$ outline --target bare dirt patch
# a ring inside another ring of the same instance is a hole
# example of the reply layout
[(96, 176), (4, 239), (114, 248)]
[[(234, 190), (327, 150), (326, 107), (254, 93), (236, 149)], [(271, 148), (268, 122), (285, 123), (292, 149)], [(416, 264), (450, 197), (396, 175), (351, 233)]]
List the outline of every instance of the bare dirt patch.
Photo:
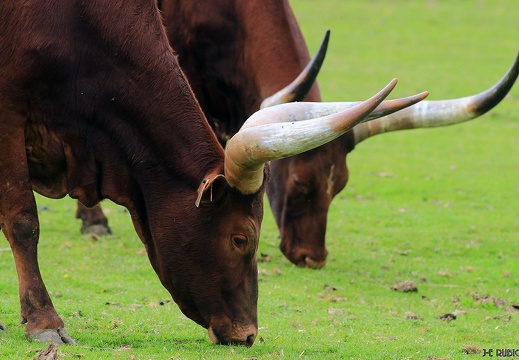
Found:
[(394, 285), (393, 285), (391, 289), (396, 291), (403, 292), (417, 292), (418, 290), (417, 286), (416, 286), (415, 282), (408, 280), (405, 281)]

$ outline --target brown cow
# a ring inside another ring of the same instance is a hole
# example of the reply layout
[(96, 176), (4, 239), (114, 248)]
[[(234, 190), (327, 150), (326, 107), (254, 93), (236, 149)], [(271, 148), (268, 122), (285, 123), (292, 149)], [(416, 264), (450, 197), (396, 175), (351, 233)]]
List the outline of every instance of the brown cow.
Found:
[(218, 142), (192, 92), (168, 42), (155, 0), (74, 1), (70, 0), (46, 2), (28, 0), (0, 2), (0, 210), (0, 226), (11, 247), (18, 275), (21, 316), (28, 338), (59, 343), (73, 343), (53, 305), (41, 276), (37, 256), (39, 225), (33, 189), (46, 197), (59, 198), (68, 195), (91, 207), (105, 197), (128, 208), (137, 233), (144, 244), (151, 264), (161, 281), (185, 315), (205, 328), (214, 343), (252, 345), (257, 333), (257, 274), (256, 253), (263, 211), (262, 204), (268, 169), (264, 164), (271, 160), (293, 155), (330, 141), (367, 117), (380, 116), (421, 100), (426, 94), (399, 101), (386, 102), (371, 114), (395, 85), (395, 80), (367, 102), (333, 115), (338, 109), (322, 104), (326, 109), (307, 103), (281, 105), (263, 110), (250, 117), (224, 150)]

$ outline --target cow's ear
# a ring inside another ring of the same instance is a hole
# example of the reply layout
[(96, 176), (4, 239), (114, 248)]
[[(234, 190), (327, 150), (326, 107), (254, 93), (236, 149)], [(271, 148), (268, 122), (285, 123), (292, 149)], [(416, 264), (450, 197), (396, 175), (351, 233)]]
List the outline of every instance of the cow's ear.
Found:
[(224, 175), (220, 174), (210, 175), (203, 179), (197, 191), (198, 195), (195, 204), (197, 208), (202, 203), (217, 202), (225, 193), (228, 187), (227, 181)]

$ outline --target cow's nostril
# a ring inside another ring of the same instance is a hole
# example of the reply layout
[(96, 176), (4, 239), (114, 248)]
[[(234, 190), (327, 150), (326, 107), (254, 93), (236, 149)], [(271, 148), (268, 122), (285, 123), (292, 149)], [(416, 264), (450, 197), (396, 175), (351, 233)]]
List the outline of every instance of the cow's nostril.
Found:
[(249, 335), (248, 335), (246, 340), (245, 342), (245, 346), (250, 347), (253, 345), (255, 340), (256, 334), (251, 334)]

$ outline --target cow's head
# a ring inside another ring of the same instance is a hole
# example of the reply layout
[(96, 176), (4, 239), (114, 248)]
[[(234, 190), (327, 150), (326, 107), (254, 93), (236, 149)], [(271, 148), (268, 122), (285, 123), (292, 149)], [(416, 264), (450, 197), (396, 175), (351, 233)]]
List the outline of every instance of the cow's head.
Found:
[[(180, 218), (175, 220), (181, 224), (174, 231), (182, 233), (180, 242), (160, 244), (154, 253), (162, 258), (154, 262), (159, 265), (155, 267), (161, 280), (185, 315), (208, 330), (209, 337), (216, 344), (232, 344), (250, 346), (254, 343), (257, 333), (258, 272), (256, 258), (263, 212), (263, 197), (266, 180), (253, 194), (245, 195), (228, 183), (222, 167), (206, 175), (200, 183), (198, 191), (174, 204), (168, 204), (179, 209)], [(263, 178), (268, 179), (268, 167)]]
[(157, 241), (146, 245), (150, 259), (162, 282), (169, 291), (185, 315), (208, 329), (209, 336), (214, 343), (252, 345), (257, 334), (257, 303), (258, 291), (256, 255), (263, 212), (263, 200), (268, 174), (265, 164), (272, 160), (284, 158), (307, 151), (335, 139), (343, 134), (356, 124), (373, 116), (394, 111), (423, 99), (428, 93), (405, 99), (397, 104), (391, 101), (381, 103), (395, 85), (394, 80), (374, 97), (353, 107), (322, 103), (297, 103), (285, 104), (261, 110), (251, 116), (238, 132), (229, 140), (225, 149), (224, 163), (215, 167), (200, 180), (198, 190), (190, 196), (179, 197), (175, 202), (165, 198), (153, 204), (155, 209), (163, 209), (165, 214), (171, 206), (181, 209), (171, 226), (171, 216), (158, 217), (159, 224), (149, 227), (163, 233), (160, 237), (165, 238), (170, 230), (180, 241)]

